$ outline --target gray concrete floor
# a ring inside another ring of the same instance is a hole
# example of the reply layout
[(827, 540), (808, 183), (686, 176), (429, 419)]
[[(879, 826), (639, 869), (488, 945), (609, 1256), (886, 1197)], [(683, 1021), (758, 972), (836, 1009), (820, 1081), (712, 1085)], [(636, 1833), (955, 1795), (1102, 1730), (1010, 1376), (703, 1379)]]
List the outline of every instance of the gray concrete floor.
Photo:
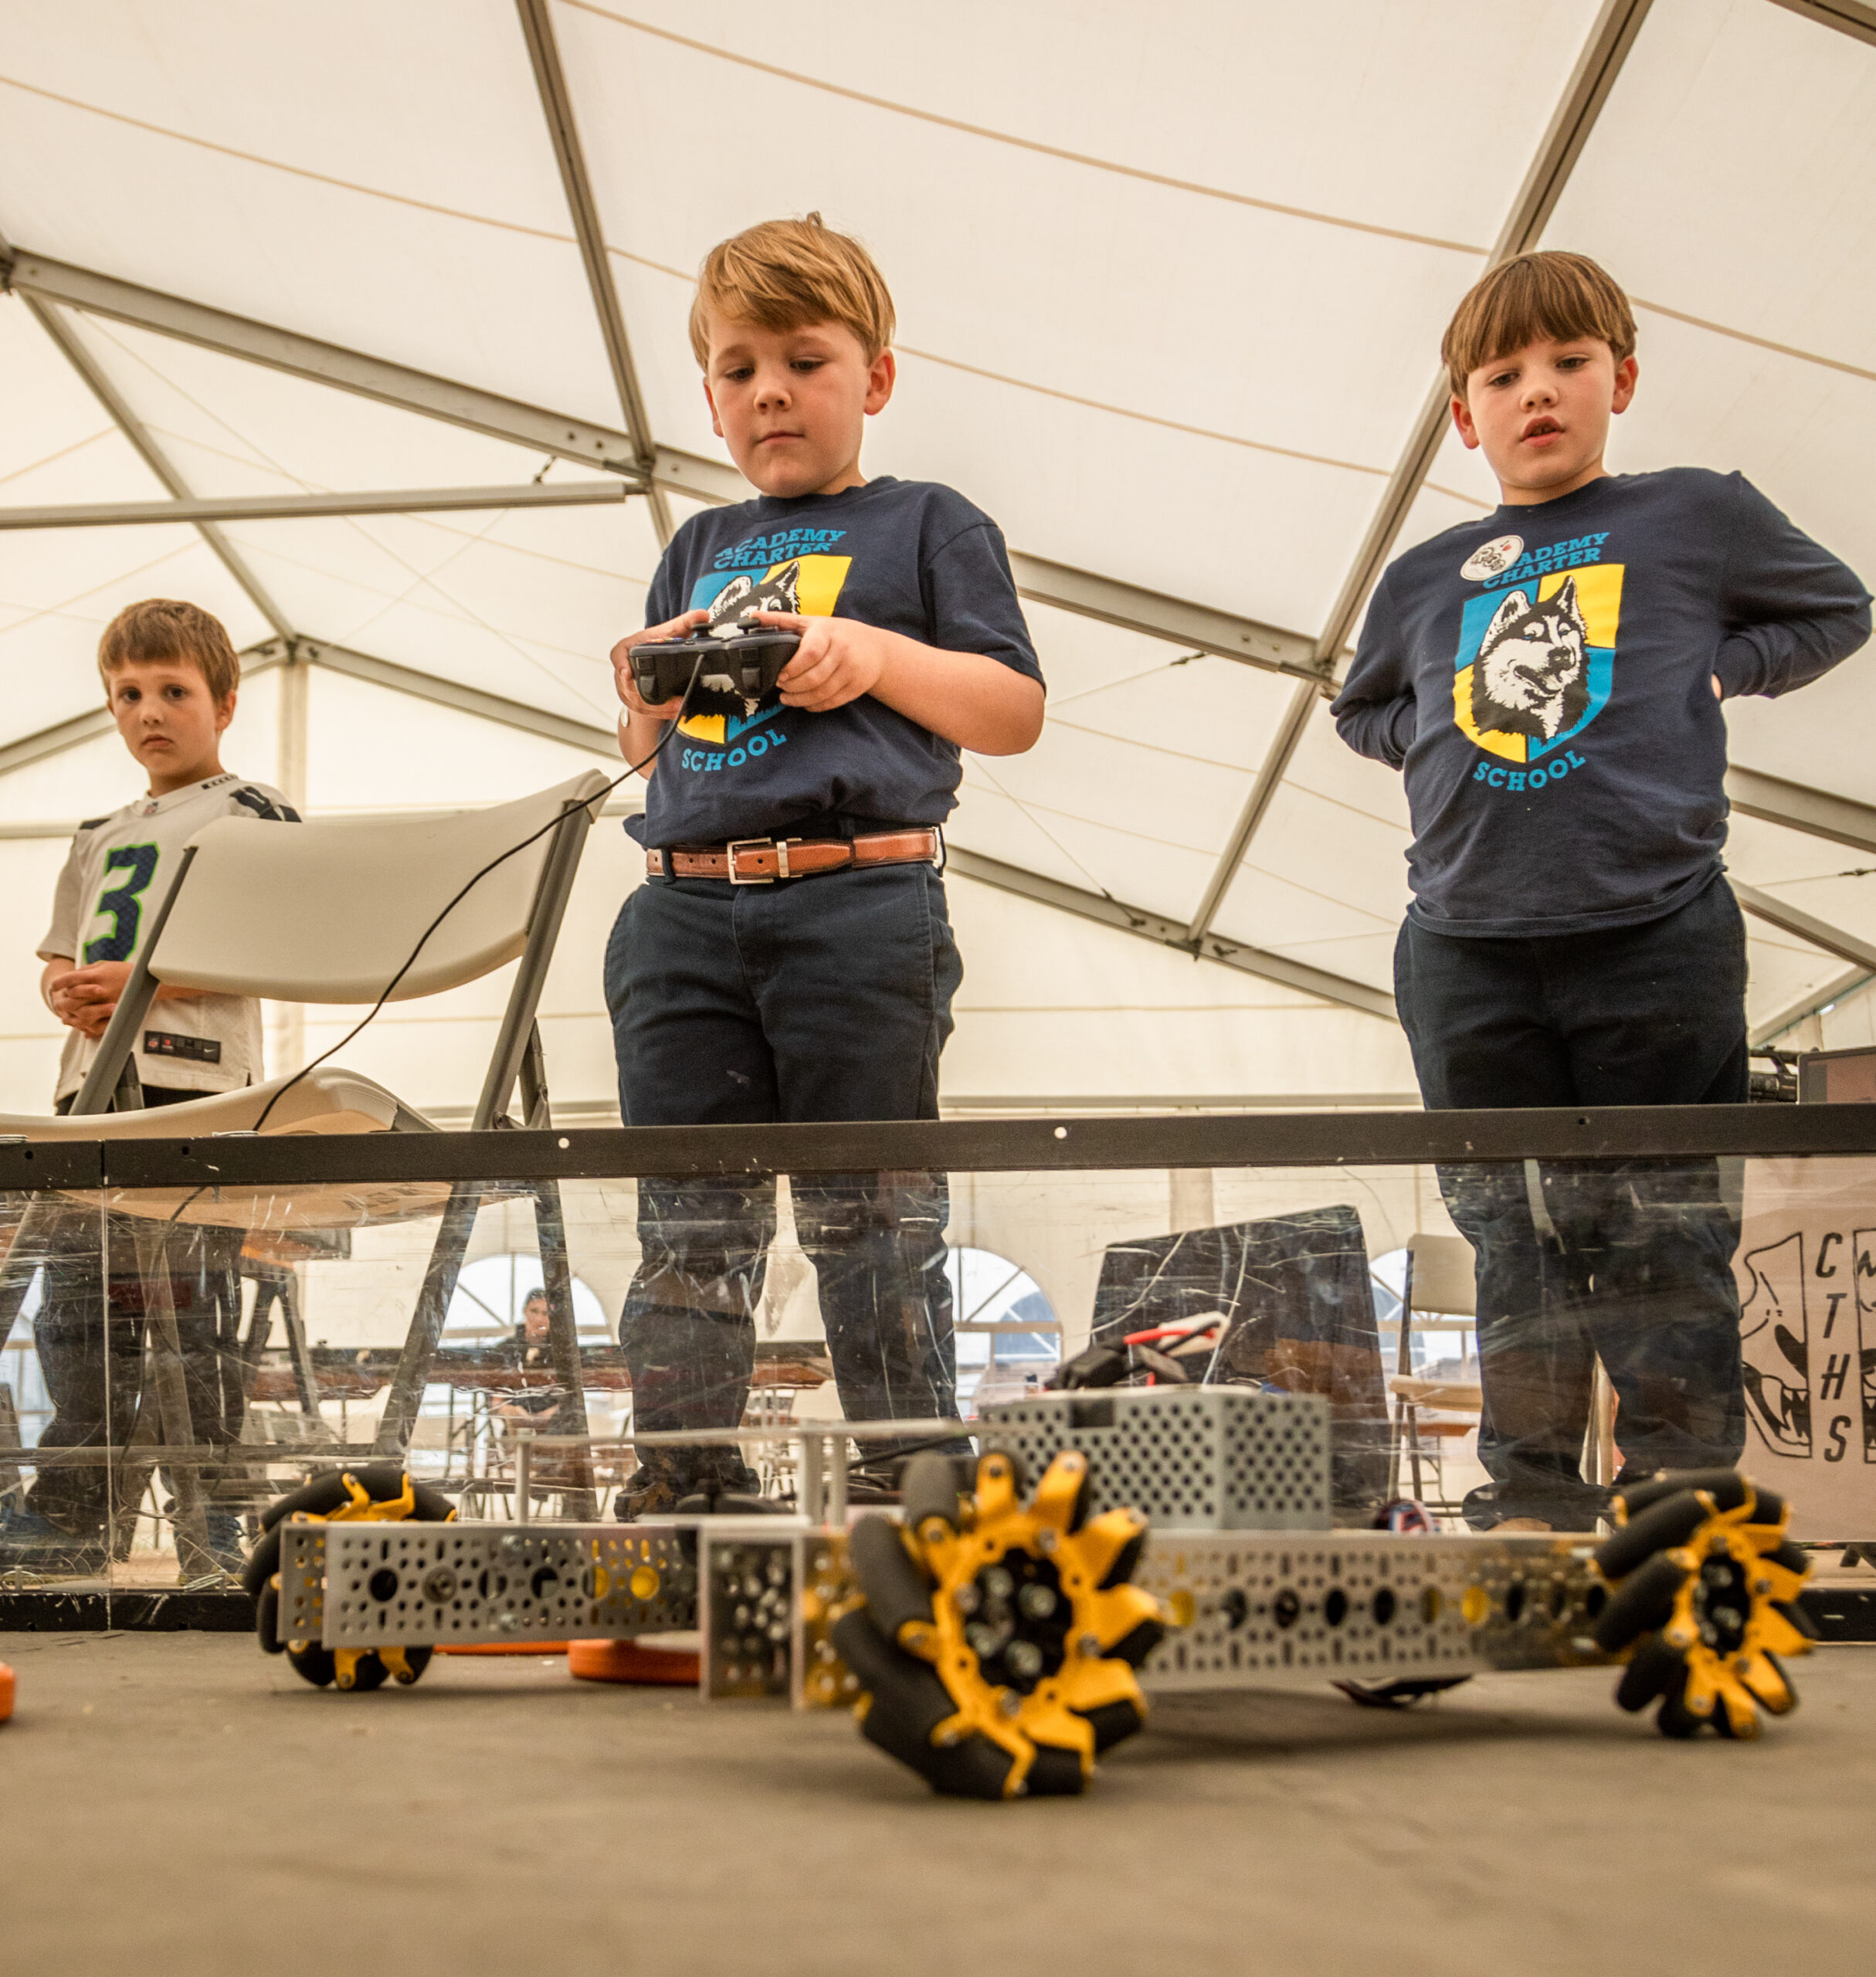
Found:
[(1805, 1977), (1867, 1973), (1876, 1960), (1869, 1827), (1876, 1796), (1876, 1650), (1829, 1648), (1798, 1667), (1803, 1708), (1754, 1745), (1672, 1745), (1611, 1707), (1607, 1672), (1487, 1677), (1411, 1714), (1360, 1711), (1328, 1691), (1161, 1700), (1151, 1730), (1109, 1758), (1087, 1798), (992, 1806), (940, 1801), (860, 1740), (846, 1718), (699, 1702), (689, 1693), (575, 1684), (560, 1661), (439, 1659), (417, 1688), (355, 1697), (310, 1690), (242, 1636), (0, 1636), (19, 1685), (15, 1719), (0, 1729), (0, 1972), (426, 1977), (528, 1972), (904, 1977), (1234, 1971), (1676, 1977), (1788, 1969)]

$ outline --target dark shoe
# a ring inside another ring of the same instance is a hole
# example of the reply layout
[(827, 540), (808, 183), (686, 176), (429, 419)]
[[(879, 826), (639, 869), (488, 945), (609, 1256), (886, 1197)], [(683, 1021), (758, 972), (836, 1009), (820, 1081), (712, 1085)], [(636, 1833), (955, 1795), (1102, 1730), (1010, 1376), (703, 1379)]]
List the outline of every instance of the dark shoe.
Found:
[(239, 1577), (246, 1562), (246, 1548), (241, 1517), (234, 1513), (209, 1511), (206, 1517), (209, 1551), (215, 1565), (224, 1572)]
[(897, 1463), (888, 1467), (857, 1467), (849, 1472), (846, 1489), (849, 1507), (874, 1507), (899, 1504), (901, 1500)]
[(614, 1517), (620, 1521), (633, 1521), (646, 1516), (663, 1516), (674, 1514), (680, 1501), (692, 1492), (695, 1486), (688, 1480), (641, 1467), (636, 1470), (620, 1487), (615, 1499)]
[(87, 1538), (71, 1534), (30, 1510), (9, 1507), (0, 1517), (0, 1572), (25, 1572), (47, 1576), (92, 1576), (105, 1570), (107, 1548), (101, 1534)]
[(711, 1485), (688, 1494), (680, 1501), (675, 1514), (684, 1517), (715, 1515), (744, 1517), (791, 1514), (789, 1505), (750, 1491), (739, 1491)]

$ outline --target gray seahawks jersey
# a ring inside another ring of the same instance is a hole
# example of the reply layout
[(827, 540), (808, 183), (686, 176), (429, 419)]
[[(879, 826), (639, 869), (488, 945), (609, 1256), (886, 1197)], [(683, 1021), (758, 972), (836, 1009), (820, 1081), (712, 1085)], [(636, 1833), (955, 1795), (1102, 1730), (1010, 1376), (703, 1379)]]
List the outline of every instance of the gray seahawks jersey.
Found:
[[(77, 965), (134, 960), (181, 865), (183, 847), (207, 823), (227, 816), (270, 822), (300, 821), (280, 792), (266, 785), (224, 774), (158, 797), (141, 799), (107, 816), (80, 825), (57, 884), (51, 925), (38, 947), (42, 960), (70, 958)], [(154, 1002), (137, 1041), (135, 1063), (144, 1083), (207, 1094), (243, 1087), (263, 1077), (260, 1005), (252, 998), (212, 995)], [(76, 1092), (97, 1052), (96, 1041), (67, 1029), (55, 1097)]]

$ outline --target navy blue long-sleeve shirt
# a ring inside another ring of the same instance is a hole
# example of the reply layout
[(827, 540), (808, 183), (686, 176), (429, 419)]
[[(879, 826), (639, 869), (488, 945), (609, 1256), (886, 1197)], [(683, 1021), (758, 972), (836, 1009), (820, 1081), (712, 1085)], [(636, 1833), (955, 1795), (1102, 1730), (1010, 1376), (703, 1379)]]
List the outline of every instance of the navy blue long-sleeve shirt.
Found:
[(1600, 479), (1548, 504), (1500, 508), (1409, 551), (1390, 565), (1376, 589), (1351, 671), (1331, 710), (1350, 747), (1403, 771), (1414, 837), (1408, 853), (1413, 921), (1434, 932), (1491, 938), (1574, 934), (1643, 923), (1676, 910), (1719, 872), (1727, 813), (1725, 721), (1715, 693), (1780, 695), (1815, 679), (1861, 646), (1871, 634), (1871, 596), (1853, 571), (1800, 531), (1741, 475), (1677, 469)]

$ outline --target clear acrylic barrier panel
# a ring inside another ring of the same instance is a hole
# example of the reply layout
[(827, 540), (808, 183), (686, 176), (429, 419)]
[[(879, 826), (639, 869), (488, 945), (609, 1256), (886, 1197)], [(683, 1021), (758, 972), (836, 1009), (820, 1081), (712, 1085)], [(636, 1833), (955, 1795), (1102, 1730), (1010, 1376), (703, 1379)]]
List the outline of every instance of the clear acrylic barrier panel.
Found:
[[(50, 1190), (4, 1196), (0, 1449), (6, 1589), (226, 1587), (270, 1502), (319, 1471), (387, 1461), (439, 1491), (461, 1520), (581, 1523), (667, 1514), (698, 1492), (809, 1507), (795, 1427), (824, 1424), (855, 1510), (889, 1499), (908, 1450), (970, 1448), (981, 1410), (1021, 1409), (1064, 1378), (1088, 1395), (1203, 1386), (1315, 1399), (1328, 1429), (1324, 1524), (1362, 1528), (1408, 1497), (1446, 1529), (1595, 1531), (1616, 1485), (1660, 1469), (1739, 1466), (1792, 1501), (1796, 1535), (1817, 1541), (1876, 1538), (1876, 1156), (1816, 1155), (896, 1173), (765, 1178), (415, 1179)], [(888, 1425), (848, 1443), (843, 1420)]]

